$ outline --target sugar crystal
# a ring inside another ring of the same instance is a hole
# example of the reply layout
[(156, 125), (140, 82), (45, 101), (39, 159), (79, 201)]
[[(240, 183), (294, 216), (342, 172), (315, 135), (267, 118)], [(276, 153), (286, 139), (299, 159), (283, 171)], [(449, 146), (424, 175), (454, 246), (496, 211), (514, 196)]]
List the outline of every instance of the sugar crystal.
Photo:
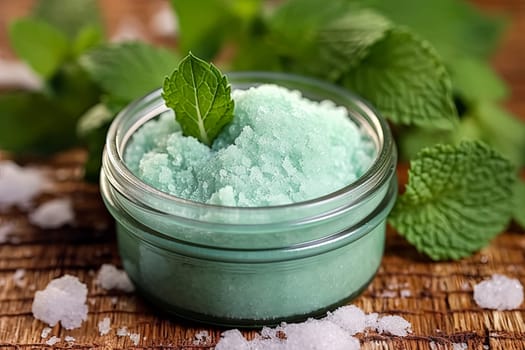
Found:
[(130, 292), (134, 291), (134, 287), (125, 271), (118, 269), (113, 265), (109, 264), (103, 264), (99, 270), (96, 279), (96, 283), (102, 288), (108, 290), (114, 289), (119, 290), (126, 292)]
[(88, 308), (86, 303), (87, 295), (87, 290), (86, 285), (80, 282), (76, 276), (64, 275), (64, 276), (53, 280), (48, 284), (44, 290), (36, 291), (32, 306), (32, 310), (34, 317), (54, 327), (59, 321), (65, 329), (72, 329), (80, 327), (83, 321), (87, 319)]
[(65, 341), (70, 343), (75, 342), (76, 338), (75, 338), (71, 336), (66, 336), (64, 339)]
[(347, 331), (351, 335), (363, 332), (367, 325), (367, 317), (363, 311), (359, 308), (353, 305), (345, 306), (339, 308), (332, 313), (328, 313), (327, 320), (331, 321)]
[(120, 337), (127, 336), (129, 335), (129, 331), (128, 331), (127, 327), (123, 326), (125, 327), (122, 327), (118, 328), (116, 334)]
[(44, 327), (41, 333), (41, 338), (47, 338), (50, 333), (52, 330), (53, 329), (49, 327), (45, 327), (45, 329)]
[(453, 350), (467, 350), (468, 348), (468, 344), (466, 343), (454, 343), (452, 344), (453, 346)]
[(15, 224), (10, 222), (0, 224), (0, 244), (8, 242), (15, 228)]
[(23, 269), (17, 269), (13, 275), (13, 281), (16, 287), (20, 288), (24, 288), (26, 286), (27, 280), (26, 282), (25, 277), (26, 271)]
[(208, 331), (204, 330), (201, 331), (195, 334), (195, 339), (193, 343), (195, 345), (201, 345), (205, 344), (208, 340), (209, 335)]
[(50, 346), (54, 345), (59, 342), (61, 341), (61, 339), (55, 336), (52, 336), (52, 337), (48, 339), (45, 343)]
[(60, 227), (73, 222), (74, 220), (74, 214), (71, 202), (69, 199), (61, 198), (63, 199), (54, 199), (46, 202), (41, 205), (29, 215), (29, 221), (35, 225), (45, 229), (51, 229)]
[(111, 321), (109, 317), (105, 317), (104, 319), (98, 322), (98, 328), (100, 335), (104, 335), (108, 334), (111, 329)]
[(133, 333), (129, 335), (129, 337), (132, 342), (135, 346), (139, 344), (140, 340), (140, 334), (136, 333)]
[(493, 274), (491, 279), (483, 281), (474, 286), (474, 299), (479, 307), (490, 309), (505, 310), (509, 310), (517, 308), (520, 306), (524, 299), (523, 288), (519, 280), (509, 278), (503, 275), (497, 274)]
[(411, 332), (411, 324), (406, 320), (402, 317), (389, 315), (390, 316), (384, 316), (378, 319), (377, 324), (377, 329), (379, 333), (386, 333), (391, 334), (397, 336), (405, 336)]
[(46, 188), (47, 184), (46, 178), (44, 176), (41, 172), (32, 168), (27, 168), (21, 167), (11, 161), (0, 161), (0, 211), (8, 208), (12, 206), (16, 206), (20, 208), (27, 208), (33, 198), (41, 193)]

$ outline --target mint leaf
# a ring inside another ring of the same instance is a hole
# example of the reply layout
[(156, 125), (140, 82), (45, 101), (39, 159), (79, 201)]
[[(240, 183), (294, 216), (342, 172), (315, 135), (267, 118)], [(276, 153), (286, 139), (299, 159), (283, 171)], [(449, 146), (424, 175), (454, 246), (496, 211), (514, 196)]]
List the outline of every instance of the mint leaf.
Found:
[(252, 20), (260, 12), (261, 0), (202, 0), (198, 1), (190, 0), (171, 0), (171, 3), (177, 15), (181, 35), (180, 36), (179, 46), (181, 52), (193, 51), (200, 57), (207, 59), (212, 59), (220, 49), (223, 43), (229, 35), (233, 35), (241, 31), (244, 25)]
[(63, 32), (71, 39), (75, 38), (84, 27), (96, 27), (103, 35), (102, 28), (102, 24), (97, 3), (97, 0), (76, 0), (72, 1), (56, 0), (38, 0), (33, 11), (33, 16), (38, 19), (48, 23)]
[(101, 44), (104, 39), (102, 30), (97, 26), (88, 26), (82, 27), (74, 39), (72, 45), (72, 54), (76, 57), (80, 56), (87, 51)]
[(513, 218), (521, 227), (525, 229), (525, 183), (522, 179), (516, 182), (514, 189), (514, 203)]
[[(367, 56), (373, 44), (377, 42), (385, 36), (387, 32), (392, 26), (388, 20), (382, 16), (370, 10), (353, 10), (345, 13), (339, 18), (325, 26), (319, 31), (317, 45), (322, 61), (332, 68), (332, 78), (335, 79), (339, 78), (341, 74), (354, 67), (364, 58)], [(326, 68), (326, 65), (317, 63), (317, 65)]]
[(525, 165), (525, 123), (503, 109), (496, 104), (489, 101), (483, 101), (476, 104), (472, 109), (470, 114), (476, 121), (482, 131), (481, 139), (488, 143), (504, 155), (517, 166), (521, 166)]
[(188, 136), (192, 136), (209, 146), (223, 127), (233, 119), (234, 102), (231, 96), (231, 89), (226, 77), (214, 66), (190, 54), (183, 59), (171, 76), (165, 79), (162, 94), (167, 106), (174, 110), (176, 119), (181, 126), (183, 133)]
[(488, 244), (490, 240), (504, 229), (510, 218), (512, 210), (512, 192), (515, 176), (511, 164), (504, 158), (484, 143), (478, 142), (463, 142), (456, 146), (438, 145), (422, 150), (416, 159), (412, 161), (406, 191), (398, 200), (389, 220), (393, 227), (420, 251), (426, 254), (435, 260), (448, 259), (458, 259), (469, 255)]
[(504, 26), (504, 21), (500, 18), (484, 14), (472, 4), (462, 0), (430, 0), (424, 1), (402, 0), (393, 1), (383, 0), (365, 0), (364, 3), (377, 10), (395, 23), (409, 27), (416, 33), (431, 43), (445, 60), (452, 63), (455, 59), (467, 56), (472, 57), (487, 58), (495, 47)]
[(28, 18), (14, 21), (9, 28), (9, 36), (11, 45), (18, 56), (25, 61), (39, 74), (44, 78), (49, 78), (56, 72), (61, 64), (66, 60), (69, 50), (69, 45), (68, 38), (59, 30), (43, 21)]
[(453, 86), (459, 96), (471, 104), (479, 100), (486, 100), (495, 101), (505, 99), (508, 95), (508, 90), (505, 84), (497, 74), (493, 70), (488, 63), (480, 60), (468, 58), (463, 58), (455, 60), (449, 64)]
[(404, 29), (396, 28), (387, 32), (385, 37), (368, 49), (368, 55), (361, 61), (359, 65), (345, 74), (342, 80), (342, 84), (367, 99), (380, 110), (385, 117), (398, 124), (411, 124), (428, 128), (451, 129), (457, 124), (457, 114), (453, 103), (450, 79), (444, 66), (430, 45)]
[(131, 101), (142, 96), (158, 87), (159, 83), (172, 68), (175, 64), (179, 62), (179, 57), (168, 50), (137, 42), (102, 46), (91, 51), (80, 58), (80, 63), (89, 73), (93, 80), (97, 82), (105, 91), (116, 99), (127, 101)]

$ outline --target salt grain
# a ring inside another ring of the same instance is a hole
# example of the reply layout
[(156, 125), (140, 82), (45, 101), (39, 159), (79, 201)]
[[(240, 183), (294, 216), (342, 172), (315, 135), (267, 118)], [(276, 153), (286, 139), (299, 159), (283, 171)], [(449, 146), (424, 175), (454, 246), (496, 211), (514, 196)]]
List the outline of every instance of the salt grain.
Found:
[(74, 220), (74, 213), (70, 199), (61, 198), (63, 199), (54, 199), (40, 205), (36, 210), (29, 214), (29, 221), (35, 225), (45, 229), (51, 229), (60, 227), (73, 222)]
[(479, 307), (490, 309), (505, 310), (515, 309), (520, 306), (524, 299), (523, 288), (519, 280), (509, 278), (503, 275), (495, 274), (490, 279), (480, 282), (474, 288), (474, 299)]
[(208, 340), (209, 335), (208, 331), (204, 330), (201, 331), (195, 334), (195, 339), (193, 343), (195, 345), (201, 345), (205, 344)]
[(403, 298), (407, 298), (411, 296), (412, 295), (411, 291), (407, 289), (404, 289), (400, 291), (400, 296)]
[(12, 206), (16, 206), (23, 209), (27, 208), (33, 198), (41, 193), (47, 187), (47, 181), (43, 174), (39, 171), (34, 169), (21, 167), (11, 161), (2, 161), (0, 164), (0, 211), (8, 208)]
[(116, 334), (120, 337), (127, 336), (129, 335), (129, 331), (128, 331), (127, 327), (123, 326), (125, 327), (118, 328)]
[(452, 344), (453, 346), (453, 350), (467, 350), (468, 348), (468, 344), (466, 343), (454, 343)]
[(363, 332), (367, 325), (367, 318), (364, 312), (359, 308), (353, 305), (342, 307), (336, 310), (332, 313), (328, 313), (327, 319), (345, 330), (351, 335)]
[(100, 335), (104, 335), (108, 334), (111, 329), (111, 321), (109, 317), (105, 317), (104, 319), (98, 322), (98, 328)]
[(26, 271), (23, 269), (17, 269), (13, 275), (13, 281), (16, 287), (20, 288), (24, 288), (26, 286), (27, 282), (25, 279), (25, 277)]
[(76, 338), (75, 338), (71, 336), (67, 336), (63, 339), (67, 342), (71, 343), (76, 341)]
[(42, 331), (41, 334), (41, 338), (47, 338), (50, 333), (53, 330), (49, 327), (45, 327)]
[(129, 335), (130, 340), (132, 341), (135, 346), (139, 344), (140, 340), (140, 334), (136, 333), (133, 333)]
[(56, 344), (57, 343), (61, 341), (61, 339), (55, 336), (53, 336), (45, 342), (47, 345), (51, 346)]
[(130, 292), (134, 291), (134, 287), (125, 271), (117, 269), (114, 265), (108, 264), (103, 264), (99, 270), (96, 279), (97, 284), (104, 289), (109, 290), (113, 289), (120, 290), (126, 292)]
[(382, 316), (377, 322), (377, 328), (378, 332), (391, 334), (397, 336), (405, 336), (411, 332), (411, 324), (403, 318), (399, 316)]
[(82, 283), (75, 277), (68, 275), (64, 275), (63, 277), (52, 280), (43, 291), (36, 291), (32, 306), (32, 310), (34, 317), (54, 327), (59, 321), (65, 329), (71, 329), (78, 328), (87, 318), (88, 307), (86, 303), (87, 295), (87, 290), (86, 285)]

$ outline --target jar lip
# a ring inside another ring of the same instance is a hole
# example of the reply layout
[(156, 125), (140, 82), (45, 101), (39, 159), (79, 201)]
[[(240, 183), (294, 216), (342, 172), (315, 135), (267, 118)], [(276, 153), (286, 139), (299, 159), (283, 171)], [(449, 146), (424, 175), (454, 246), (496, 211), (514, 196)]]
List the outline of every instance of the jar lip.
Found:
[[(327, 93), (333, 93), (342, 98), (352, 101), (360, 112), (370, 118), (379, 141), (378, 151), (375, 155), (372, 163), (364, 174), (349, 184), (337, 190), (319, 197), (303, 201), (278, 205), (245, 207), (210, 204), (178, 197), (162, 191), (144, 182), (128, 168), (124, 159), (124, 150), (130, 135), (145, 123), (138, 123), (131, 131), (125, 132), (123, 145), (118, 144), (118, 136), (120, 128), (129, 112), (145, 103), (157, 100), (160, 96), (163, 89), (159, 88), (132, 102), (118, 114), (108, 130), (105, 151), (111, 165), (128, 186), (133, 186), (141, 191), (144, 191), (162, 201), (171, 201), (184, 206), (199, 209), (208, 209), (228, 211), (250, 212), (305, 208), (319, 206), (354, 192), (360, 192), (357, 197), (361, 197), (367, 190), (363, 189), (367, 183), (381, 183), (385, 180), (388, 171), (397, 160), (395, 148), (388, 124), (372, 106), (360, 97), (347, 90), (318, 79), (293, 74), (256, 71), (247, 71), (243, 72), (230, 72), (226, 73), (231, 85), (242, 84), (240, 80), (253, 85), (268, 83), (280, 84), (278, 82), (302, 84), (306, 87), (315, 87)], [(170, 109), (163, 103), (142, 119), (149, 120)], [(347, 105), (345, 107), (351, 112)]]

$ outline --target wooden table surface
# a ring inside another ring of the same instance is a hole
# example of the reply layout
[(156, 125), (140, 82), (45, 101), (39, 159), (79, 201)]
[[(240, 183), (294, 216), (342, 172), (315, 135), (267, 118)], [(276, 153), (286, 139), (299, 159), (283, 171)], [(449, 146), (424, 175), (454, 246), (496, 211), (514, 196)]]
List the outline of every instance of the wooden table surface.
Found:
[[(68, 335), (77, 338), (73, 344), (59, 342), (51, 348), (97, 349), (213, 349), (224, 329), (191, 323), (161, 315), (136, 295), (103, 291), (94, 284), (94, 272), (104, 263), (120, 264), (112, 221), (102, 204), (97, 186), (81, 182), (81, 170), (85, 155), (82, 150), (73, 150), (32, 162), (49, 175), (54, 186), (53, 191), (40, 197), (39, 201), (66, 196), (72, 198), (76, 216), (75, 225), (53, 230), (42, 230), (30, 225), (25, 212), (13, 209), (6, 213), (0, 213), (0, 225), (10, 222), (15, 222), (17, 242), (0, 244), (0, 349), (40, 349), (46, 347), (40, 335), (45, 325), (32, 317), (31, 306), (35, 290), (42, 290), (50, 280), (67, 273), (76, 276), (88, 286), (89, 316), (80, 329), (68, 331), (56, 325), (50, 333), (63, 339)], [(431, 341), (434, 349), (453, 349), (453, 343), (467, 343), (469, 349), (525, 349), (525, 305), (514, 311), (491, 311), (478, 308), (472, 298), (472, 286), (496, 272), (517, 278), (525, 285), (525, 234), (516, 228), (511, 228), (494, 240), (491, 245), (470, 258), (455, 262), (431, 262), (420, 255), (397, 234), (389, 232), (384, 260), (377, 276), (367, 290), (354, 303), (366, 311), (401, 315), (413, 324), (413, 333), (405, 338), (370, 333), (359, 336), (363, 349), (431, 349)], [(525, 0), (477, 0), (478, 5), (486, 11), (507, 12), (512, 22), (493, 63), (512, 89), (512, 97), (505, 103), (510, 110), (525, 119)], [(123, 16), (135, 16), (145, 32), (148, 39), (157, 40), (148, 30), (149, 20), (153, 13), (164, 4), (164, 0), (146, 1), (102, 0), (104, 18), (112, 33)], [(27, 12), (31, 5), (31, 0), (0, 0), (0, 57), (13, 58), (7, 45), (4, 27), (8, 21)], [(130, 331), (142, 335), (138, 346), (134, 346), (128, 337), (117, 337), (115, 329), (126, 325)], [(108, 335), (100, 336), (96, 324), (105, 317), (111, 317), (112, 330)], [(18, 269), (25, 269), (27, 285), (23, 288), (16, 287), (11, 276)], [(195, 336), (201, 330), (208, 330), (209, 336), (205, 344), (194, 346)], [(243, 331), (247, 337), (253, 337), (257, 330)], [(7, 157), (0, 153), (0, 159)]]

